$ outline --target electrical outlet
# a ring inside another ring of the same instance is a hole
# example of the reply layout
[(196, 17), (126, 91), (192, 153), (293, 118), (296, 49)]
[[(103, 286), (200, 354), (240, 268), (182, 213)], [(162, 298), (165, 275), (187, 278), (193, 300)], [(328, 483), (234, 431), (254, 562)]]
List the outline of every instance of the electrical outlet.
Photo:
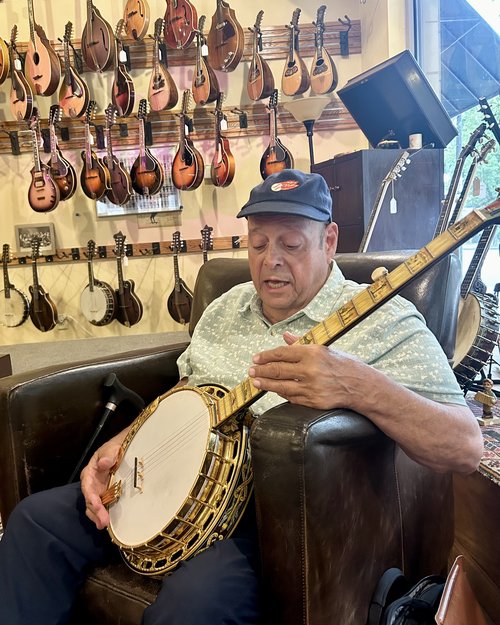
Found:
[(59, 330), (67, 330), (69, 326), (69, 321), (68, 316), (64, 314), (59, 314), (58, 317), (57, 324), (56, 328)]

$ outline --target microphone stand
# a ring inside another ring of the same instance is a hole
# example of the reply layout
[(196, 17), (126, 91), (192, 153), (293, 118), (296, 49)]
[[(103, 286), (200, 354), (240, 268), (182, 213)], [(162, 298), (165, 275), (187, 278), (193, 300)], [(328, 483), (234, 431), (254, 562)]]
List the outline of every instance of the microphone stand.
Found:
[(115, 373), (111, 373), (105, 378), (104, 385), (105, 388), (110, 389), (110, 395), (102, 416), (94, 432), (88, 442), (67, 483), (73, 482), (79, 473), (86, 458), (94, 443), (111, 414), (115, 412), (119, 405), (124, 401), (128, 401), (140, 411), (144, 408), (145, 404), (144, 400), (136, 393), (122, 384), (118, 379)]

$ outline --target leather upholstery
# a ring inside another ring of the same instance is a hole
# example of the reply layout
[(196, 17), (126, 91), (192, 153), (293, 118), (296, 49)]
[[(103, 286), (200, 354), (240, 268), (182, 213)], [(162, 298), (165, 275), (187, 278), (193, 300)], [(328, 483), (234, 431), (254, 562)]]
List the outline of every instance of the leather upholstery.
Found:
[[(365, 418), (345, 410), (319, 411), (284, 404), (263, 415), (253, 427), (251, 438), (256, 502), (268, 617), (271, 625), (365, 625), (370, 596), (382, 572), (390, 566), (399, 566), (411, 580), (444, 570), (453, 537), (451, 479), (417, 465)], [(65, 483), (101, 416), (106, 400), (101, 383), (109, 372), (116, 372), (122, 382), (143, 396), (147, 403), (163, 392), (177, 380), (175, 361), (186, 345), (152, 348), (67, 366), (57, 366), (0, 379), (0, 513), (5, 523), (15, 503), (33, 491)], [(138, 625), (143, 608), (155, 597), (159, 581), (134, 574), (119, 561), (93, 572), (81, 592), (71, 624)], [(416, 303), (451, 356), (459, 293), (460, 269), (452, 255), (431, 270), (432, 274), (410, 286), (405, 294)], [(246, 261), (215, 258), (202, 265), (195, 289), (191, 330), (207, 302), (231, 286), (249, 277)], [(406, 255), (378, 254), (342, 254), (337, 257), (346, 276), (367, 283), (374, 267), (384, 264), (389, 270)], [(99, 439), (105, 440), (129, 420), (135, 411), (124, 403), (105, 427)]]

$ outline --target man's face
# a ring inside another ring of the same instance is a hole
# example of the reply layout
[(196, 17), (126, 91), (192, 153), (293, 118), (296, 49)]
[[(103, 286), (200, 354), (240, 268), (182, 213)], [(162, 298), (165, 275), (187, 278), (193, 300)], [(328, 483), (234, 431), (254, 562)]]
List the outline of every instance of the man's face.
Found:
[(286, 215), (269, 215), (253, 215), (248, 217), (248, 252), (251, 275), (256, 289), (262, 301), (264, 314), (269, 321), (273, 323), (283, 320), (305, 307), (318, 292), (328, 277), (331, 262), (336, 250), (338, 231), (337, 225), (333, 223), (328, 225), (305, 218)]

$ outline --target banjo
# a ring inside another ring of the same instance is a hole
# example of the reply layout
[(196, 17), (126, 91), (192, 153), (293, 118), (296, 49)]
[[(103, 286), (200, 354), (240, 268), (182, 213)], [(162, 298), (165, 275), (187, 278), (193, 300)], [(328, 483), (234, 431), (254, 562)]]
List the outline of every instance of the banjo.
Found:
[[(176, 387), (153, 401), (136, 419), (123, 442), (118, 461), (111, 474), (108, 489), (102, 494), (102, 501), (109, 508), (110, 522), (108, 531), (113, 542), (119, 546), (125, 562), (135, 571), (147, 575), (164, 574), (174, 569), (178, 564), (220, 539), (230, 536), (242, 515), (252, 489), (252, 472), (250, 462), (249, 427), (251, 420), (247, 408), (265, 392), (254, 387), (249, 377), (228, 392), (216, 385), (197, 387)], [(475, 234), (493, 222), (500, 223), (500, 200), (482, 209), (473, 211), (389, 273), (385, 271), (370, 285), (299, 339), (298, 344), (331, 344), (400, 291), (407, 284)]]
[(95, 249), (96, 245), (94, 240), (89, 240), (87, 245), (88, 269), (88, 278), (89, 282), (82, 292), (80, 298), (80, 307), (83, 314), (88, 321), (94, 325), (99, 326), (103, 326), (108, 324), (115, 318), (116, 310), (116, 301), (114, 291), (110, 285), (105, 282), (95, 279), (93, 269), (93, 259), (95, 256)]
[(17, 327), (24, 323), (28, 317), (29, 313), (29, 302), (27, 296), (19, 290), (10, 282), (8, 272), (8, 264), (11, 259), (9, 244), (4, 244), (3, 247), (2, 259), (3, 269), (4, 289), (0, 291), (0, 324), (9, 327)]

